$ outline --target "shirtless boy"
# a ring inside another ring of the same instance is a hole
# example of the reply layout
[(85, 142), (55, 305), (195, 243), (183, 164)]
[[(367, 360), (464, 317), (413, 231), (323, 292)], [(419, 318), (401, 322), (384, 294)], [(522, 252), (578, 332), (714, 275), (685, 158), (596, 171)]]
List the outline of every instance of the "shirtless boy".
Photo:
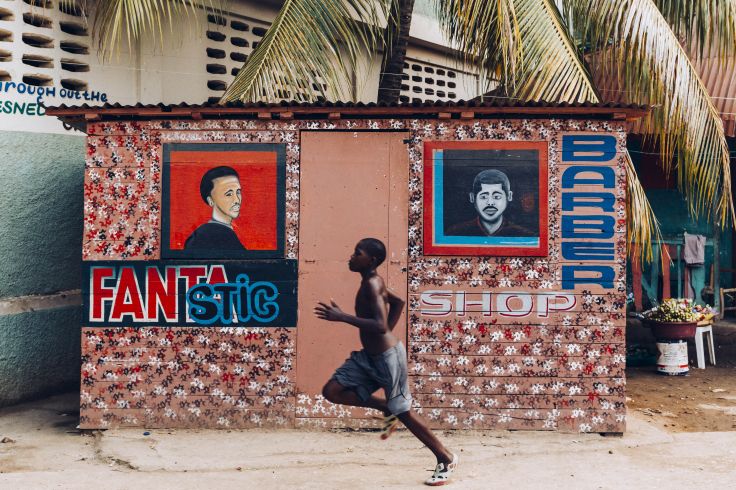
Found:
[[(360, 273), (362, 278), (355, 302), (355, 316), (344, 313), (333, 300), (329, 305), (320, 301), (314, 311), (319, 318), (330, 321), (347, 323), (358, 328), (363, 350), (354, 351), (323, 388), (323, 396), (332, 403), (370, 408), (382, 411), (385, 415), (382, 439), (388, 438), (400, 421), (424, 444), (434, 453), (437, 463), (434, 473), (425, 483), (431, 486), (446, 484), (458, 463), (458, 456), (448, 451), (432, 432), (428, 429), (424, 420), (411, 410), (411, 399), (407, 376), (407, 361), (405, 348), (392, 332), (403, 311), (404, 301), (387, 289), (382, 278), (377, 274), (376, 269), (386, 258), (385, 245), (378, 239), (366, 238), (357, 243), (349, 262), (349, 270)], [(380, 387), (385, 390), (386, 399), (373, 395)]]

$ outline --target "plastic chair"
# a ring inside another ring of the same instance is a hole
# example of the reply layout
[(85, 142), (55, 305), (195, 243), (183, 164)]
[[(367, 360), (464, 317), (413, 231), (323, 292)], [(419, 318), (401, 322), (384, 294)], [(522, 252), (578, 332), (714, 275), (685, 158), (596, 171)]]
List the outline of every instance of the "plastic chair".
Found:
[(716, 365), (713, 330), (712, 329), (712, 325), (705, 325), (703, 326), (698, 326), (694, 337), (697, 357), (697, 367), (701, 369), (705, 369), (705, 355), (704, 351), (703, 338), (706, 333), (708, 336), (708, 347), (709, 359), (712, 365)]

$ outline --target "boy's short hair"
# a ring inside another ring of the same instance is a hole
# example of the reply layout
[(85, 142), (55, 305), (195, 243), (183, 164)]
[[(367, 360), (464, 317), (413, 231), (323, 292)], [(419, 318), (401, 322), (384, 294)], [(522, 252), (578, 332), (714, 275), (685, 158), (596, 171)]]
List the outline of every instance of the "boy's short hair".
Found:
[(365, 251), (369, 255), (377, 260), (376, 267), (385, 261), (386, 255), (386, 250), (385, 246), (383, 242), (377, 239), (373, 238), (364, 238), (358, 243), (359, 247)]
[(481, 191), (483, 184), (491, 185), (496, 184), (500, 184), (505, 193), (508, 195), (510, 188), (510, 183), (506, 174), (500, 170), (492, 169), (488, 169), (482, 171), (475, 176), (472, 191), (475, 196)]
[(227, 176), (234, 176), (239, 179), (239, 175), (236, 170), (228, 166), (218, 166), (207, 171), (203, 176), (200, 183), (200, 193), (204, 202), (209, 205), (207, 200), (214, 187), (214, 179)]

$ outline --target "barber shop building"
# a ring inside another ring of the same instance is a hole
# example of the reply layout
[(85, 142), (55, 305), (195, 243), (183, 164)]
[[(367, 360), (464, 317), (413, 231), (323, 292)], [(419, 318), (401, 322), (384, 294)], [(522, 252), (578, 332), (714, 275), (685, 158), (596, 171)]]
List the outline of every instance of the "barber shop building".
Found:
[(83, 190), (81, 378), (81, 427), (321, 428), (374, 426), (368, 410), (330, 404), (321, 395), (322, 386), (360, 341), (355, 328), (318, 319), (312, 312), (318, 301), (332, 300), (351, 313), (360, 276), (348, 270), (347, 261), (360, 238), (375, 237), (385, 242), (389, 253), (378, 272), (407, 305), (394, 331), (407, 347), (413, 405), (434, 428), (539, 430), (620, 433), (625, 431), (626, 182), (624, 152), (628, 123), (648, 113), (640, 106), (523, 104), (505, 101), (480, 103), (412, 103), (395, 106), (331, 103), (309, 105), (217, 104), (66, 106), (50, 107), (47, 112), (87, 135)]

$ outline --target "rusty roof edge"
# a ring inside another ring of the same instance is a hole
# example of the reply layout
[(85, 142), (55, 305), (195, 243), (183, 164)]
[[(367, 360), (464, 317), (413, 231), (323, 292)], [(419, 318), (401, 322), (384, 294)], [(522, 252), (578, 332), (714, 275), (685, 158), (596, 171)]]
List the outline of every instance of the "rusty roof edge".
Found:
[(134, 105), (106, 104), (102, 106), (91, 106), (86, 104), (79, 106), (54, 106), (45, 108), (47, 113), (66, 122), (83, 120), (87, 122), (114, 120), (121, 117), (134, 117), (138, 119), (208, 118), (240, 116), (247, 119), (263, 117), (263, 113), (279, 114), (288, 113), (295, 115), (321, 115), (338, 114), (345, 119), (351, 116), (393, 117), (436, 117), (439, 112), (454, 114), (473, 112), (477, 115), (559, 116), (587, 116), (598, 118), (632, 121), (648, 115), (650, 106), (606, 103), (602, 104), (582, 103), (578, 104), (538, 102), (524, 103), (494, 100), (481, 102), (430, 102), (419, 104), (390, 104), (333, 102), (312, 104), (296, 103), (229, 103), (224, 105), (210, 104), (192, 105), (184, 103), (174, 105), (158, 104), (138, 104)]

